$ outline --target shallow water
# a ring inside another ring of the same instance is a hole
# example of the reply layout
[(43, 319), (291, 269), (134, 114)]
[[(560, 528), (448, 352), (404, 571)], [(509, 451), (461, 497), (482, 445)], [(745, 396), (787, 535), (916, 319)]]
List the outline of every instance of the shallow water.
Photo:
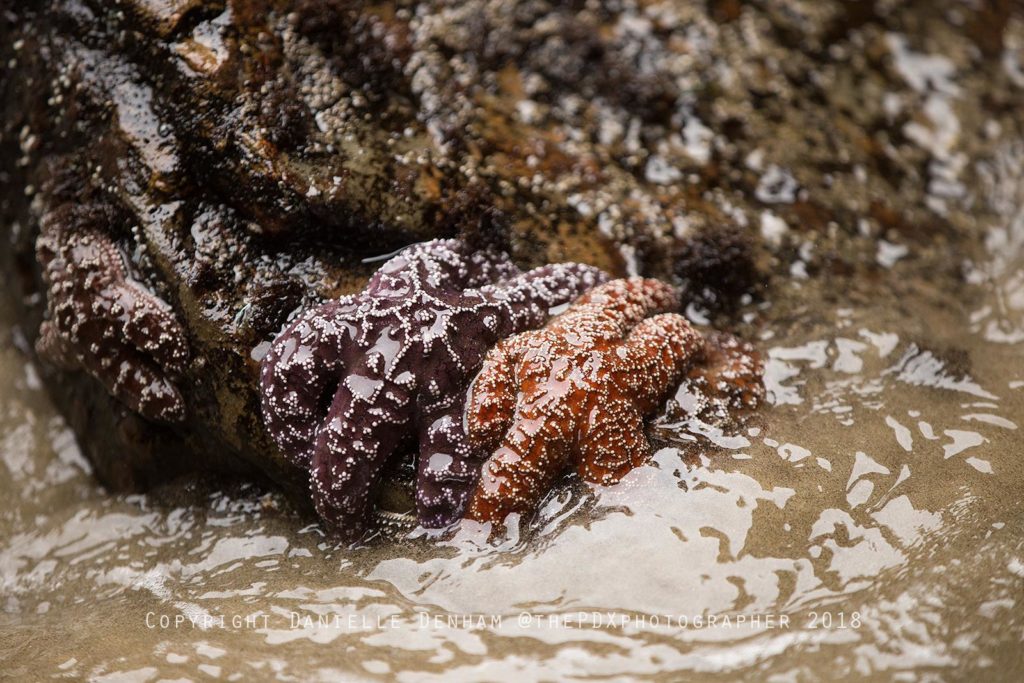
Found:
[(649, 430), (661, 447), (653, 462), (610, 489), (567, 486), (548, 501), (534, 530), (493, 547), (472, 527), (440, 540), (379, 541), (359, 550), (335, 549), (276, 495), (247, 487), (169, 489), (144, 496), (108, 495), (94, 482), (69, 430), (45, 396), (8, 307), (1, 308), (0, 490), (7, 501), (0, 514), (0, 668), (15, 678), (82, 678), (100, 681), (310, 679), (474, 680), (675, 678), (681, 670), (705, 677), (783, 680), (872, 674), (880, 678), (949, 679), (984, 670), (989, 677), (1013, 680), (1024, 674), (1024, 470), (1020, 431), (1024, 416), (1024, 308), (1020, 284), (1024, 215), (1010, 200), (1005, 224), (988, 240), (991, 256), (972, 267), (960, 298), (850, 293), (850, 305), (829, 304), (796, 280), (785, 312), (769, 303), (750, 306), (749, 321), (767, 361), (768, 406), (725, 431), (661, 416)]

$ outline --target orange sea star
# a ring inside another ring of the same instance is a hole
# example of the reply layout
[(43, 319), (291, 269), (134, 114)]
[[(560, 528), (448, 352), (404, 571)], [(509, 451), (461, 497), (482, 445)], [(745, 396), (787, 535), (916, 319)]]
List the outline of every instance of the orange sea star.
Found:
[(572, 463), (585, 482), (612, 484), (648, 459), (651, 449), (643, 430), (643, 419), (655, 410), (685, 373), (704, 353), (704, 338), (680, 315), (667, 312), (678, 308), (678, 300), (671, 286), (654, 279), (632, 278), (609, 282), (584, 295), (544, 328), (519, 334), (501, 342), (489, 352), (470, 390), (466, 419), (470, 440), (495, 451), (485, 465), (467, 511), (467, 518), (500, 524), (510, 512), (531, 513), (556, 477)]

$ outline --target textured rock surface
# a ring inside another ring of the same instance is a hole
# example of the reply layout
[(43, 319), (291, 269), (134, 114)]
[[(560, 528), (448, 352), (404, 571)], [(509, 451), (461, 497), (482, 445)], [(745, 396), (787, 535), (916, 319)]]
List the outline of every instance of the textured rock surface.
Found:
[[(798, 300), (784, 294), (815, 279), (877, 281), (872, 297), (889, 296), (898, 311), (901, 291), (913, 286), (940, 302), (1003, 208), (975, 189), (1020, 163), (1024, 102), (1024, 20), (1019, 3), (869, 0), (552, 3), (539, 0), (393, 3), (244, 0), (174, 3), (34, 0), (0, 8), (0, 218), (4, 239), (0, 255), (24, 314), (24, 336), (35, 338), (47, 303), (34, 248), (42, 216), (67, 202), (94, 205), (120, 217), (108, 236), (147, 291), (168, 304), (186, 332), (192, 360), (176, 383), (189, 414), (174, 430), (135, 415), (89, 375), (40, 366), (104, 480), (119, 487), (143, 486), (198, 468), (265, 476), (286, 486), (305, 487), (262, 429), (255, 389), (260, 354), (294, 311), (360, 289), (376, 266), (362, 260), (426, 238), (457, 235), (508, 246), (520, 267), (558, 261), (586, 262), (614, 273), (660, 276), (688, 286), (688, 295), (726, 309), (749, 287), (773, 289), (774, 319), (807, 324)], [(748, 306), (736, 325), (753, 339), (758, 308)], [(864, 291), (834, 284), (826, 292)]]

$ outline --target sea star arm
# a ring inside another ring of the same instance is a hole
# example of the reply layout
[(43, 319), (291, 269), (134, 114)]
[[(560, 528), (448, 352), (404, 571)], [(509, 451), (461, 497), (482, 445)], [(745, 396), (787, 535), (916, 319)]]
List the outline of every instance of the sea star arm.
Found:
[(765, 391), (763, 381), (764, 365), (759, 354), (751, 345), (725, 332), (711, 332), (706, 337), (703, 362), (689, 371), (683, 380), (706, 398), (723, 401), (730, 407), (736, 409), (756, 407), (764, 397)]
[(478, 479), (480, 467), (486, 456), (481, 450), (470, 445), (463, 422), (464, 399), (440, 413), (421, 417), (420, 423), (421, 427), (416, 499), (417, 518), (425, 527), (434, 528), (447, 526), (461, 517), (470, 494)]
[(511, 426), (513, 421), (518, 390), (514, 369), (524, 349), (523, 338), (517, 336), (501, 341), (487, 353), (482, 367), (469, 389), (466, 413), (467, 434), (473, 443), (487, 449), (495, 447)]
[[(419, 421), (421, 428), (417, 484), (417, 514), (420, 522), (429, 527), (446, 526), (462, 515), (466, 501), (477, 484), (482, 463), (511, 427), (515, 414), (518, 385), (513, 369), (525, 349), (525, 337), (515, 336), (504, 340), (488, 352), (480, 372), (469, 389), (452, 406), (438, 414), (421, 415)], [(472, 410), (465, 409), (468, 402), (473, 402)]]
[(505, 436), (501, 445), (483, 466), (479, 482), (468, 507), (467, 517), (482, 522), (501, 524), (511, 512), (527, 514), (534, 510), (539, 501), (551, 487), (555, 479), (565, 468), (569, 450), (566, 438), (549, 424), (542, 424), (542, 415), (528, 409), (518, 414), (516, 423)]
[(367, 527), (374, 502), (374, 489), (386, 464), (399, 447), (408, 437), (413, 415), (411, 409), (402, 409), (397, 406), (411, 406), (411, 394), (406, 387), (393, 383), (377, 387), (371, 395), (354, 395), (349, 382), (343, 382), (338, 389), (323, 427), (318, 434), (310, 469), (312, 494), (317, 512), (336, 536), (347, 542), (356, 541)]
[(608, 485), (617, 482), (631, 470), (645, 463), (650, 455), (650, 446), (644, 433), (642, 416), (635, 405), (627, 401), (601, 397), (591, 412), (591, 416), (600, 413), (601, 419), (591, 419), (582, 425), (578, 446), (579, 456), (577, 471), (583, 480), (594, 484)]
[(67, 343), (52, 321), (44, 320), (41, 324), (35, 346), (37, 354), (48, 362), (65, 370), (71, 370), (80, 369), (80, 365), (68, 347)]
[(607, 280), (607, 275), (599, 269), (588, 265), (576, 263), (560, 263), (546, 265), (521, 274), (505, 282), (481, 288), (479, 293), (507, 309), (509, 313), (497, 315), (498, 325), (494, 332), (494, 341), (525, 330), (538, 327), (545, 322), (551, 309), (573, 301), (586, 292)]
[(418, 285), (431, 292), (440, 293), (480, 287), (518, 274), (518, 270), (505, 254), (491, 250), (478, 251), (459, 240), (433, 240), (410, 246), (388, 261), (370, 279), (366, 291), (372, 294), (389, 290), (397, 292), (403, 288), (399, 281), (414, 277)]
[(185, 337), (184, 330), (166, 303), (151, 296), (142, 296), (144, 289), (132, 282), (127, 282), (121, 289), (123, 294), (119, 297), (125, 310), (125, 321), (123, 327), (124, 338), (141, 352), (150, 356), (165, 370), (178, 373), (183, 372), (188, 355), (187, 348), (182, 341)]
[(262, 411), (269, 431), (286, 457), (297, 466), (308, 467), (312, 458), (318, 426), (328, 411), (330, 398), (335, 392), (344, 372), (343, 356), (356, 330), (338, 311), (352, 306), (355, 299), (342, 299), (318, 307), (304, 314), (276, 339), (263, 362), (261, 374)]
[(656, 408), (656, 402), (662, 399), (680, 380), (683, 374), (703, 354), (705, 346), (704, 339), (689, 323), (685, 318), (677, 314), (667, 313), (644, 320), (631, 331), (624, 343), (626, 355), (624, 366), (620, 373), (621, 382), (635, 399), (641, 411), (647, 413)]
[(117, 337), (109, 320), (98, 316), (77, 320), (73, 327), (76, 338), (84, 340), (101, 340), (84, 353), (70, 346), (65, 335), (60, 333), (55, 323), (43, 323), (36, 349), (49, 360), (63, 367), (83, 369), (101, 383), (111, 395), (115, 396), (132, 410), (149, 418), (171, 422), (178, 421), (185, 418), (184, 401), (177, 389), (146, 355)]
[(185, 418), (184, 403), (178, 390), (164, 375), (146, 363), (136, 363), (122, 362), (114, 376), (112, 393), (119, 396), (134, 410), (140, 414), (167, 421), (177, 421)]
[(466, 258), (466, 274), (461, 283), (462, 287), (466, 289), (479, 288), (514, 277), (521, 272), (506, 253), (494, 249), (476, 250), (461, 240), (454, 240), (456, 249)]
[(579, 320), (591, 318), (598, 310), (605, 320), (612, 325), (618, 336), (624, 336), (630, 328), (639, 323), (652, 314), (671, 311), (679, 307), (679, 299), (673, 287), (659, 280), (635, 277), (626, 279), (612, 281), (598, 287), (583, 295), (559, 320), (560, 329), (570, 330), (579, 324)]
[(72, 208), (61, 208), (44, 217), (41, 235), (37, 243), (37, 256), (44, 269), (51, 320), (41, 325), (37, 348), (41, 355), (65, 367), (74, 365), (83, 369), (101, 382), (108, 391), (135, 411), (151, 419), (174, 422), (185, 418), (185, 403), (169, 376), (183, 371), (188, 354), (187, 334), (174, 317), (170, 307), (155, 295), (129, 280), (121, 253), (105, 233), (89, 224), (101, 212), (84, 209), (76, 213)]

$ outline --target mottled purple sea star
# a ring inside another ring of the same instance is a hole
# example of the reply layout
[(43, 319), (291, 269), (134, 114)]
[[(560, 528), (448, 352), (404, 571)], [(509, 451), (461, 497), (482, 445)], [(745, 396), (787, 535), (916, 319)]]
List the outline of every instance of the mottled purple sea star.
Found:
[(169, 305), (129, 276), (122, 254), (106, 234), (105, 214), (99, 206), (67, 204), (44, 216), (36, 250), (46, 284), (49, 319), (41, 324), (36, 350), (43, 359), (66, 369), (83, 369), (102, 383), (110, 393), (133, 410), (150, 419), (177, 423), (185, 418), (184, 402), (172, 379), (184, 371), (189, 354), (186, 334)]

